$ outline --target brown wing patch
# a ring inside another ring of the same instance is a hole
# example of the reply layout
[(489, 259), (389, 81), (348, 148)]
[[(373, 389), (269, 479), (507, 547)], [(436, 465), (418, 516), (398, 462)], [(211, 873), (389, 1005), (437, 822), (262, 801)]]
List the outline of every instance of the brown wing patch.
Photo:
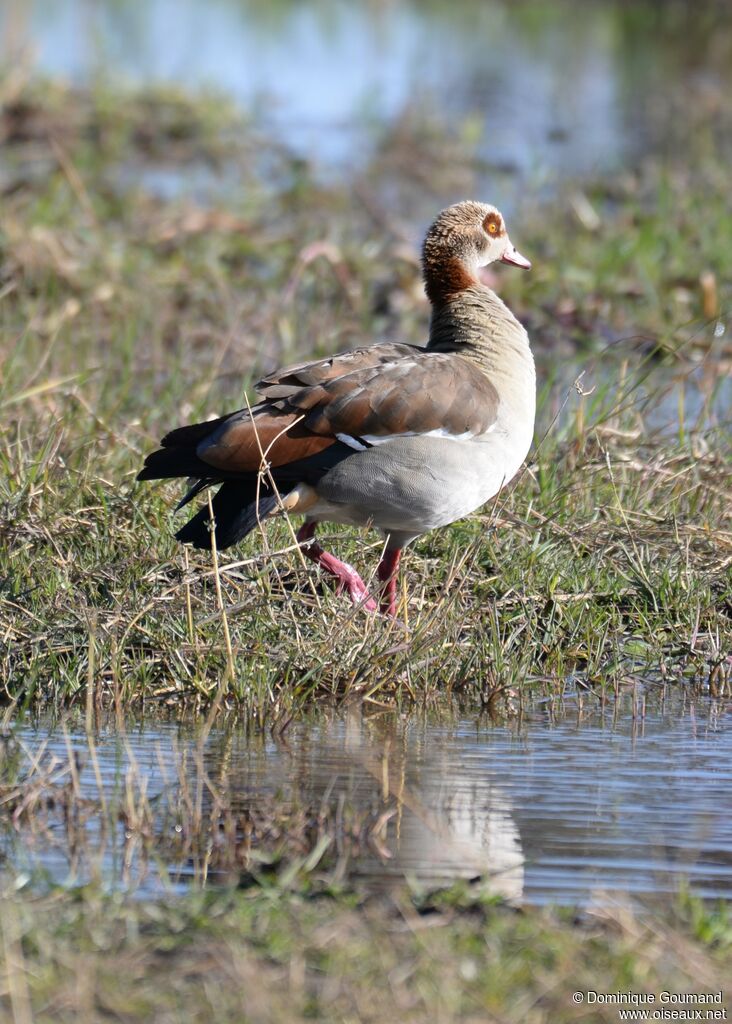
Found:
[(264, 400), (251, 411), (245, 409), (227, 418), (197, 446), (197, 457), (216, 468), (232, 472), (255, 472), (260, 469), (263, 452), (267, 462), (275, 468), (286, 465), (322, 451), (334, 443), (339, 435), (358, 439), (365, 436), (384, 437), (420, 434), (438, 430), (455, 435), (485, 433), (495, 423), (499, 401), (495, 388), (475, 364), (455, 353), (433, 352), (406, 345), (388, 345), (357, 351), (317, 363), (288, 368), (259, 382)]
[(282, 466), (322, 451), (334, 443), (335, 437), (315, 434), (298, 421), (303, 416), (293, 413), (269, 412), (259, 406), (254, 416), (247, 410), (243, 410), (230, 417), (204, 441), (199, 444), (197, 454), (201, 460), (217, 469), (239, 473), (260, 471), (263, 461), (274, 467)]
[[(492, 384), (478, 368), (459, 355), (414, 350), (409, 358), (384, 367), (374, 368), (323, 383), (316, 389), (304, 389), (288, 398), (288, 405), (307, 412), (302, 425), (317, 434), (345, 434), (355, 437), (367, 435), (382, 436), (423, 433), (442, 429), (449, 433), (459, 435), (467, 432), (478, 435), (487, 431), (495, 421), (498, 407), (498, 395)], [(318, 391), (314, 402), (313, 391)]]
[(293, 393), (305, 387), (320, 384), (354, 373), (358, 373), (397, 361), (422, 350), (416, 346), (404, 344), (382, 344), (375, 346), (356, 349), (322, 360), (293, 364), (278, 370), (262, 378), (256, 385), (256, 390), (266, 398), (282, 397)]

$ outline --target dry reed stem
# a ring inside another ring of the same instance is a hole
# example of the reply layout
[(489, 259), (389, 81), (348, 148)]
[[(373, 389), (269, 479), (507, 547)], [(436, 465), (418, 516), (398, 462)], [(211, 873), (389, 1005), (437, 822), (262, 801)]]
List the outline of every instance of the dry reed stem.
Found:
[(236, 676), (228, 620), (224, 604), (218, 562), (218, 556), (215, 531), (215, 519), (212, 504), (211, 494), (209, 488), (207, 495), (209, 514), (209, 527), (211, 539), (211, 547), (217, 603), (221, 617), (227, 658), (227, 672), (222, 678), (220, 689), (225, 689), (225, 683), (230, 682), (233, 686)]

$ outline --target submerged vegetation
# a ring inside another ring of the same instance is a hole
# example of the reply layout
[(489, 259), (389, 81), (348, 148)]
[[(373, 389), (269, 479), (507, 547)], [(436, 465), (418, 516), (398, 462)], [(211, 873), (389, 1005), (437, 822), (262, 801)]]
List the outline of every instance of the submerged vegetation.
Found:
[(578, 1007), (572, 992), (725, 993), (732, 949), (732, 921), (727, 907), (691, 897), (687, 892), (641, 905), (603, 896), (583, 910), (517, 907), (496, 895), (492, 879), (465, 880), (437, 890), (417, 881), (368, 890), (352, 882), (343, 864), (369, 850), (388, 858), (384, 833), (390, 807), (370, 813), (334, 796), (300, 804), (254, 795), (229, 753), (209, 749), (205, 727), (195, 744), (180, 735), (181, 753), (162, 789), (129, 748), (123, 773), (100, 767), (101, 751), (114, 740), (114, 720), (95, 720), (93, 714), (84, 742), (81, 714), (64, 721), (64, 743), (8, 736), (0, 747), (0, 845), (15, 871), (0, 873), (0, 1019), (18, 1021), (179, 1021), (373, 1021), (391, 1019), (396, 1009), (406, 1021), (616, 1022), (618, 1007), (608, 1002)]

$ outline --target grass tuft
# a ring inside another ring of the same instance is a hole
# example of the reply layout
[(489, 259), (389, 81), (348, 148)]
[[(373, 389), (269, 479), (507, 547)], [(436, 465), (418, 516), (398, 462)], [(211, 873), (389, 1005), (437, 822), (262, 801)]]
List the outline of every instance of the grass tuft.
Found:
[[(3, 170), (7, 183), (0, 226), (2, 351), (0, 461), (0, 669), (6, 699), (24, 706), (95, 701), (123, 705), (172, 702), (198, 709), (215, 698), (273, 720), (317, 700), (364, 698), (398, 705), (456, 695), (480, 704), (523, 690), (556, 693), (570, 677), (602, 693), (633, 679), (675, 680), (727, 693), (730, 673), (731, 593), (729, 346), (724, 330), (732, 296), (724, 268), (731, 254), (726, 181), (713, 160), (693, 170), (649, 164), (621, 182), (587, 182), (542, 204), (519, 209), (511, 231), (536, 262), (531, 276), (501, 275), (497, 285), (532, 332), (542, 388), (538, 442), (527, 470), (493, 508), (420, 541), (407, 555), (402, 615), (408, 630), (352, 610), (297, 556), (288, 524), (277, 523), (217, 560), (183, 551), (173, 543), (175, 487), (134, 484), (143, 456), (172, 425), (243, 405), (243, 386), (282, 360), (384, 338), (423, 341), (427, 315), (416, 258), (417, 222), (404, 223), (374, 188), (375, 175), (387, 175), (380, 149), (353, 188), (321, 185), (302, 162), (263, 138), (224, 103), (162, 91), (85, 93), (13, 79), (3, 98)], [(445, 154), (438, 135), (407, 117), (389, 143), (393, 159), (417, 137), (437, 193)], [(379, 556), (377, 538), (328, 528), (327, 542), (369, 576)], [(185, 184), (202, 162), (211, 172), (201, 200)], [(156, 193), (151, 171), (164, 167), (177, 183), (172, 195)], [(402, 182), (409, 186), (409, 161), (397, 161)], [(443, 199), (424, 195), (431, 214)]]

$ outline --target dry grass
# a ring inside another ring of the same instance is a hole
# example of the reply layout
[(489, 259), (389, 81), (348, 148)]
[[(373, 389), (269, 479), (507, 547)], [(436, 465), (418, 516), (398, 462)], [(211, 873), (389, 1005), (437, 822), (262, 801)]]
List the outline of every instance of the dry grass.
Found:
[(530, 1024), (618, 1021), (617, 1006), (576, 1006), (571, 992), (726, 992), (730, 934), (728, 920), (687, 901), (661, 919), (643, 921), (624, 907), (578, 918), (549, 912), (519, 913), (455, 889), (421, 905), (409, 899), (376, 899), (360, 904), (322, 896), (310, 899), (265, 890), (191, 897), (166, 905), (128, 902), (90, 888), (71, 901), (53, 895), (29, 900), (6, 895), (0, 902), (4, 947), (0, 955), (0, 1003), (16, 1022), (121, 1020), (192, 1021), (383, 1021), (398, 1016), (406, 1021), (521, 1021)]
[[(185, 554), (171, 541), (173, 486), (139, 487), (132, 481), (144, 454), (170, 425), (241, 404), (241, 384), (281, 360), (379, 338), (423, 339), (427, 314), (415, 256), (418, 228), (375, 199), (354, 205), (351, 191), (321, 187), (298, 161), (256, 137), (221, 104), (196, 104), (169, 94), (125, 96), (64, 94), (6, 82), (4, 116), (6, 193), (2, 221), (2, 501), (0, 664), (7, 697), (13, 701), (160, 702), (243, 702), (254, 714), (274, 721), (315, 696), (371, 698), (390, 703), (462, 694), (481, 702), (522, 687), (560, 688), (570, 672), (588, 686), (611, 691), (628, 678), (684, 678), (723, 688), (730, 653), (730, 432), (723, 378), (731, 354), (721, 329), (730, 303), (729, 283), (719, 274), (732, 245), (725, 231), (726, 186), (713, 168), (696, 173), (647, 171), (611, 194), (601, 183), (585, 192), (601, 217), (601, 231), (574, 216), (576, 191), (544, 208), (521, 211), (513, 233), (537, 260), (531, 276), (501, 276), (500, 286), (533, 331), (543, 381), (542, 424), (553, 424), (517, 485), (482, 514), (422, 541), (408, 556), (400, 626), (352, 610), (296, 555), (291, 530), (278, 522), (234, 552), (219, 553), (219, 573), (206, 557)], [(151, 163), (184, 177), (203, 162), (212, 173), (208, 203), (162, 199), (118, 176), (123, 162), (134, 161), (142, 180)], [(378, 559), (378, 539), (327, 530), (329, 544), (369, 574)], [(704, 222), (695, 269), (680, 283), (677, 262), (688, 250), (680, 229), (691, 211)], [(430, 137), (419, 142), (433, 157), (435, 191), (454, 187), (439, 178), (443, 150)], [(364, 195), (371, 182), (368, 167), (354, 189)], [(663, 265), (652, 262), (658, 247), (668, 250)], [(227, 648), (218, 589), (231, 637)], [(398, 144), (408, 146), (409, 127), (402, 126)], [(432, 212), (441, 199), (423, 197)]]
[[(123, 734), (128, 714), (141, 707), (205, 712), (204, 737), (220, 714), (242, 713), (253, 729), (281, 736), (302, 709), (351, 701), (377, 708), (470, 704), (510, 717), (532, 693), (554, 694), (570, 680), (594, 702), (661, 683), (728, 698), (732, 644), (731, 433), (728, 386), (731, 240), (725, 163), (711, 154), (695, 168), (647, 166), (619, 181), (575, 184), (545, 205), (528, 201), (511, 223), (515, 239), (536, 261), (529, 277), (501, 276), (500, 288), (533, 333), (542, 383), (542, 439), (517, 484), (482, 514), (422, 540), (408, 556), (400, 626), (353, 611), (299, 558), (283, 521), (218, 560), (184, 553), (171, 540), (175, 488), (134, 485), (143, 456), (170, 425), (240, 405), (243, 385), (282, 360), (380, 338), (422, 342), (427, 316), (415, 254), (421, 226), (443, 202), (474, 193), (478, 169), (465, 145), (408, 116), (388, 130), (373, 162), (349, 188), (323, 187), (300, 161), (258, 134), (218, 98), (194, 101), (171, 93), (75, 93), (10, 74), (0, 82), (0, 411), (0, 671), (7, 726), (41, 706), (56, 714), (70, 705), (86, 726), (84, 764), (74, 754), (24, 750), (15, 736), (1, 740), (0, 811), (30, 849), (74, 851), (80, 865), (98, 864), (100, 847), (119, 855), (129, 883), (176, 861), (201, 880), (213, 871), (248, 884), (244, 891), (193, 893), (165, 904), (87, 889), (45, 892), (37, 874), (26, 892), (16, 870), (0, 900), (0, 1020), (385, 1020), (426, 1020), (616, 1021), (616, 1009), (572, 1005), (571, 990), (723, 989), (731, 942), (728, 916), (691, 901), (640, 917), (627, 910), (586, 917), (509, 910), (473, 890), (367, 901), (333, 889), (346, 859), (380, 841), (380, 817), (309, 806), (252, 805), (245, 816), (208, 775), (198, 754), (160, 800), (133, 765), (112, 794), (99, 782), (98, 729), (109, 715)], [(378, 539), (328, 529), (329, 543), (368, 574), (378, 559)], [(181, 187), (176, 198), (163, 198), (149, 185), (160, 171)]]

